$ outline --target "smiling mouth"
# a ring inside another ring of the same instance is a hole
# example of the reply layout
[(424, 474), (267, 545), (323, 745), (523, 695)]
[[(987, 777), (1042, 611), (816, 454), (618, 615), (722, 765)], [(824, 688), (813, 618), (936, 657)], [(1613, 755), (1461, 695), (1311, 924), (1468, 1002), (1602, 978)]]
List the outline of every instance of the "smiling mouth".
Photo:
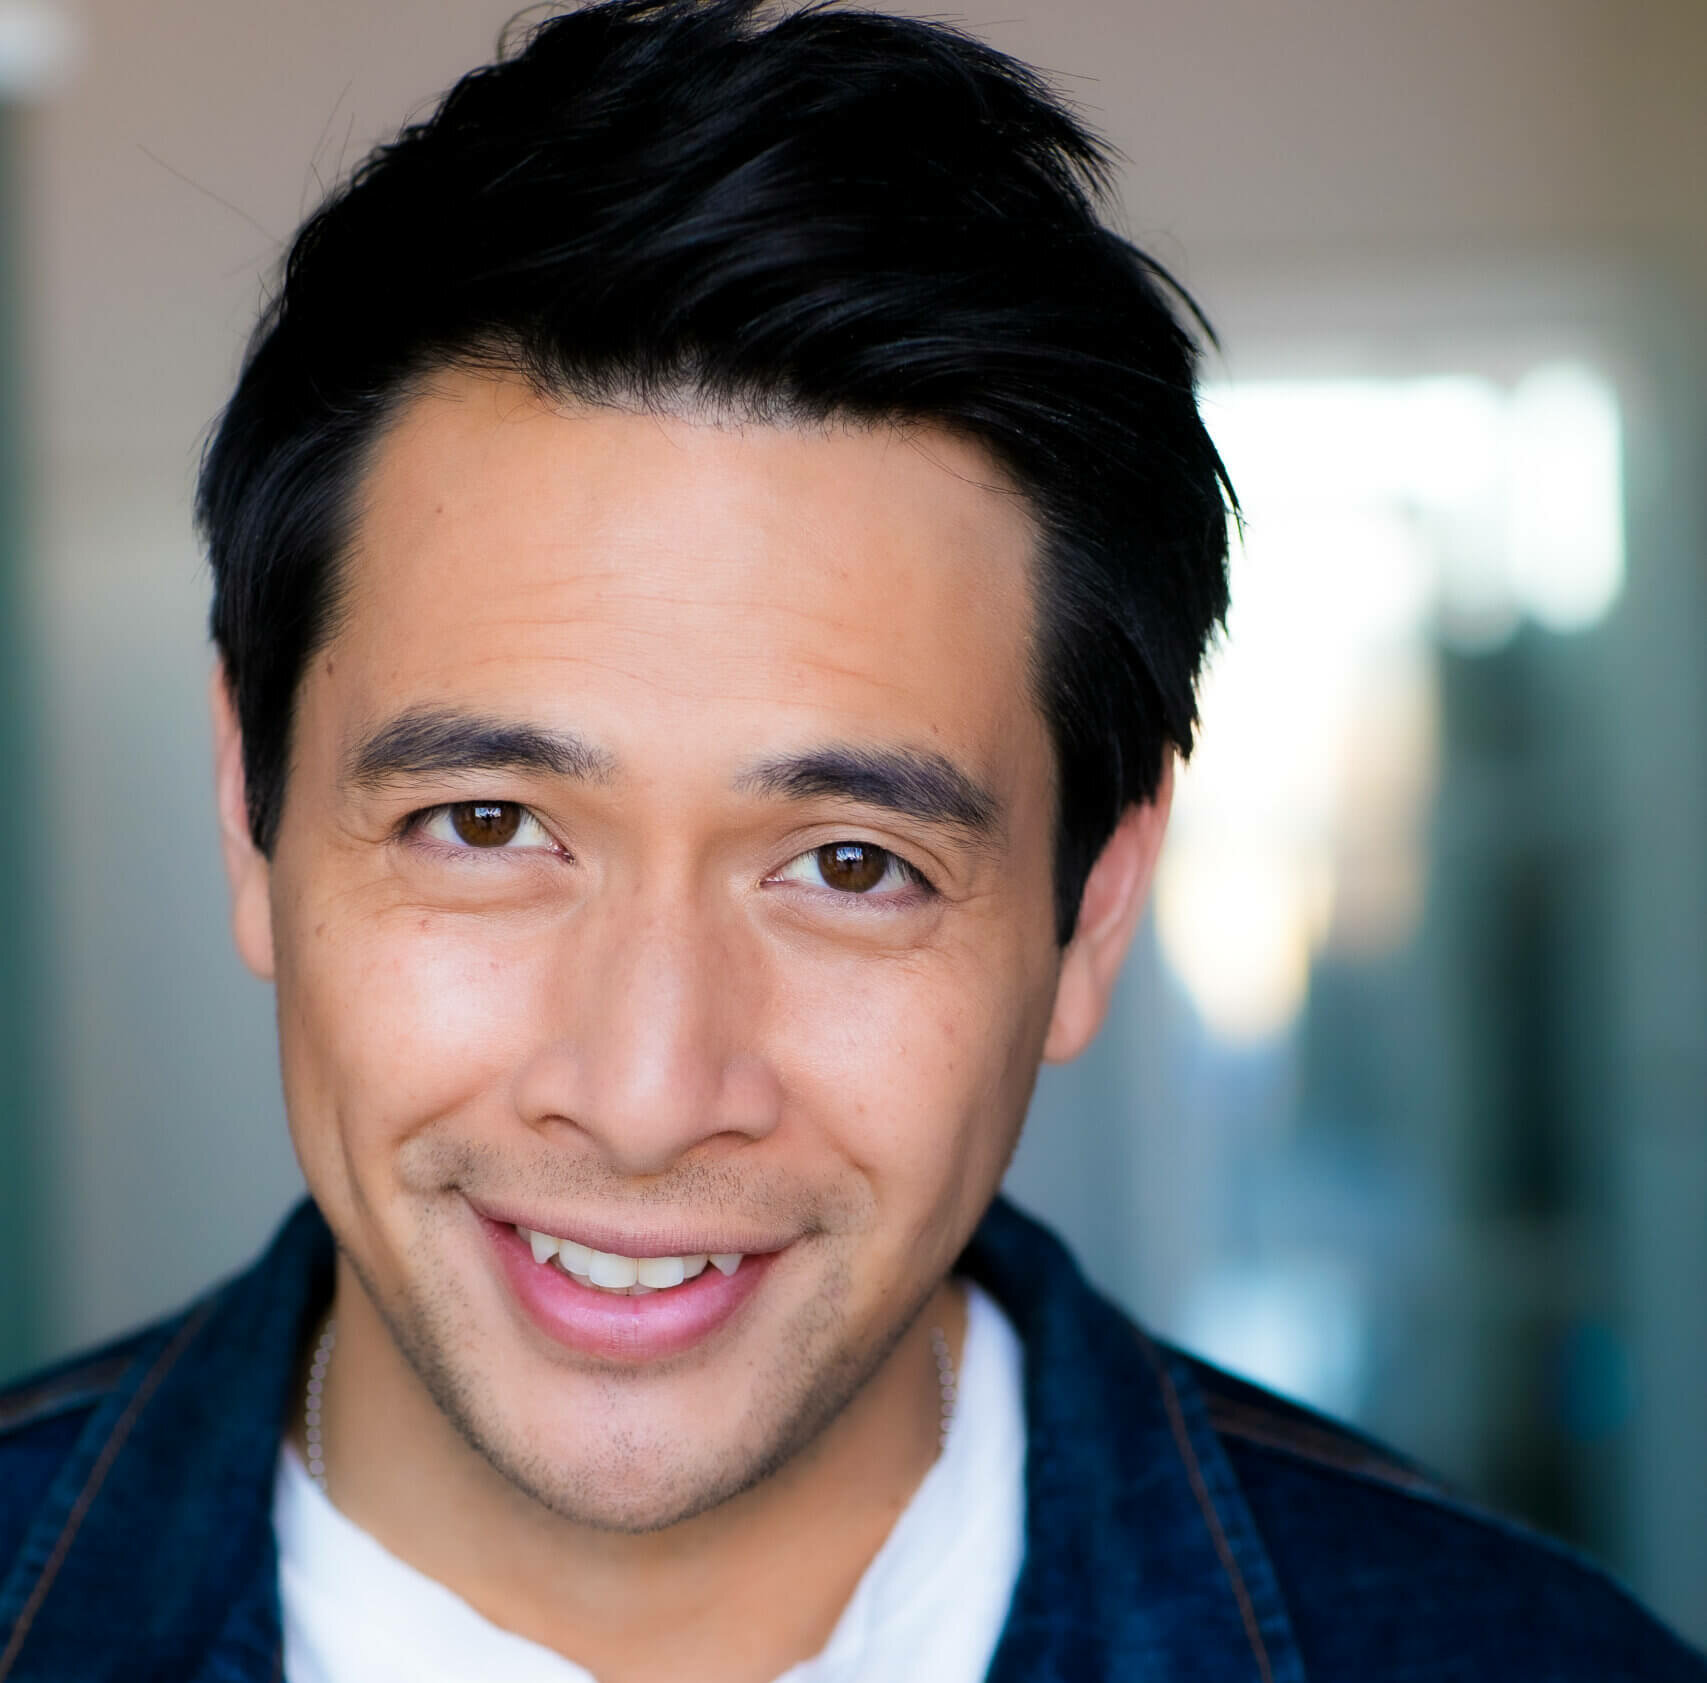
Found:
[(742, 1264), (744, 1253), (700, 1253), (670, 1256), (636, 1257), (595, 1250), (583, 1244), (516, 1225), (513, 1230), (530, 1247), (535, 1264), (555, 1267), (583, 1286), (611, 1295), (637, 1296), (671, 1290), (700, 1275), (710, 1265), (726, 1276), (733, 1276)]

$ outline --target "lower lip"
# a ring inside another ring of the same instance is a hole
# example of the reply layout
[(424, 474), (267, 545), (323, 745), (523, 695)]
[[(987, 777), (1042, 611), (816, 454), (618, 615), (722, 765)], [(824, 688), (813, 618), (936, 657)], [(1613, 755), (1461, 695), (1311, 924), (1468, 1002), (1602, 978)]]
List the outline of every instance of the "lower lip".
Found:
[(747, 1255), (731, 1277), (710, 1265), (692, 1281), (633, 1297), (581, 1284), (553, 1262), (538, 1263), (513, 1226), (480, 1217), (509, 1286), (535, 1326), (554, 1342), (578, 1353), (599, 1358), (634, 1363), (659, 1360), (685, 1352), (720, 1331), (749, 1299), (778, 1253)]

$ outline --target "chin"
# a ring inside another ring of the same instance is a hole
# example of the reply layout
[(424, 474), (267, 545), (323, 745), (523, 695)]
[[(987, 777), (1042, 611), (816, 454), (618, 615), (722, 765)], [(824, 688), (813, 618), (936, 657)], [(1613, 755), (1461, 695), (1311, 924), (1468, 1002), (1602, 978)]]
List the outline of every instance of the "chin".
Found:
[[(513, 1489), (563, 1520), (598, 1530), (635, 1535), (665, 1530), (744, 1496), (805, 1453), (844, 1411), (905, 1330), (905, 1322), (873, 1352), (860, 1352), (839, 1342), (834, 1318), (818, 1307), (769, 1344), (776, 1357), (770, 1369), (735, 1359), (727, 1365), (740, 1375), (738, 1394), (701, 1373), (646, 1379), (519, 1365), (497, 1384), (490, 1369), (451, 1353), (468, 1351), (470, 1341), (422, 1316), (388, 1306), (380, 1312), (399, 1351), (455, 1434)], [(708, 1384), (719, 1404), (707, 1407)]]
[(772, 1407), (749, 1406), (738, 1420), (720, 1422), (697, 1435), (680, 1425), (618, 1425), (607, 1417), (625, 1406), (623, 1397), (601, 1397), (593, 1407), (579, 1412), (586, 1424), (565, 1439), (560, 1417), (532, 1427), (518, 1420), (481, 1420), (481, 1406), (462, 1396), (434, 1397), (440, 1408), (469, 1446), (514, 1489), (561, 1519), (596, 1530), (635, 1535), (666, 1530), (736, 1500), (771, 1478), (809, 1447), (846, 1406), (845, 1387), (817, 1384), (804, 1397), (776, 1398)]

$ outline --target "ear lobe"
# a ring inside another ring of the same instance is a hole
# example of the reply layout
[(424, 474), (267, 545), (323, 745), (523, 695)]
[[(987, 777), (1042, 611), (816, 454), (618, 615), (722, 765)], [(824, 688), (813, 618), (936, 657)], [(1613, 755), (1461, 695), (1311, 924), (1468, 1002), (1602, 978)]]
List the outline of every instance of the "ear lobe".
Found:
[(274, 952), (271, 923), (270, 864), (252, 840), (248, 820), (241, 734), (222, 662), (215, 668), (209, 685), (214, 744), (214, 773), (222, 853), (229, 886), (233, 939), (241, 960), (258, 978), (270, 981), (274, 975)]
[(1051, 1020), (1043, 1051), (1044, 1061), (1066, 1063), (1083, 1052), (1100, 1029), (1146, 901), (1170, 812), (1174, 777), (1174, 754), (1168, 751), (1155, 797), (1145, 805), (1129, 807), (1097, 858), (1086, 881), (1074, 934), (1063, 953)]

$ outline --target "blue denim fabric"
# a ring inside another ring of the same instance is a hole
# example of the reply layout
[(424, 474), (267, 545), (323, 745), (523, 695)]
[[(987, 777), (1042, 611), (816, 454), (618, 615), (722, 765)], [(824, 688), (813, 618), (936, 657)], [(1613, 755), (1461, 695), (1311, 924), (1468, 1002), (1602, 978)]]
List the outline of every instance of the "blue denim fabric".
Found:
[[(962, 1263), (1004, 1306), (1025, 1344), (1027, 1553), (990, 1683), (1483, 1683), (1707, 1683), (1707, 1664), (1648, 1617), (1600, 1572), (1559, 1548), (1453, 1501), (1379, 1446), (1152, 1342), (1085, 1284), (1057, 1240), (1009, 1206), (995, 1205)], [(280, 1676), (279, 1608), (269, 1506), (282, 1422), (296, 1405), (296, 1356), (329, 1297), (333, 1250), (319, 1214), (304, 1204), (257, 1266), (178, 1317), (0, 1395), (0, 1683), (269, 1683)]]

